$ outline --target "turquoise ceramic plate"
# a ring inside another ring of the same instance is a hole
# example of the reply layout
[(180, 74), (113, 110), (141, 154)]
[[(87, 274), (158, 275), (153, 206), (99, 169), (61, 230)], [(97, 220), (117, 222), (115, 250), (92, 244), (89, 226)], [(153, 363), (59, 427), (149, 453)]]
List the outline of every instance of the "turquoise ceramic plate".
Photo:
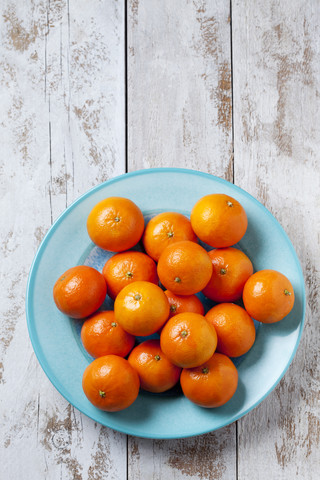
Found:
[[(273, 390), (284, 374), (293, 359), (302, 333), (305, 305), (304, 281), (297, 256), (287, 236), (275, 218), (256, 200), (243, 190), (219, 178), (192, 170), (172, 169), (150, 169), (127, 174), (113, 179), (94, 188), (74, 202), (57, 220), (46, 235), (33, 262), (28, 281), (26, 307), (29, 332), (34, 350), (41, 365), (50, 380), (60, 393), (79, 410), (101, 424), (131, 435), (154, 438), (173, 438), (193, 436), (218, 429), (237, 420), (255, 407)], [(249, 222), (247, 233), (238, 246), (252, 259), (255, 270), (267, 268), (276, 269), (287, 275), (294, 287), (296, 298), (291, 314), (278, 324), (258, 326), (256, 342), (251, 350), (236, 363), (239, 373), (239, 384), (236, 394), (225, 406), (215, 409), (204, 409), (191, 403), (177, 391), (158, 396), (141, 392), (133, 405), (124, 411), (113, 413), (106, 413), (93, 407), (83, 393), (81, 385), (82, 374), (91, 359), (82, 348), (79, 338), (79, 323), (66, 317), (57, 310), (52, 297), (52, 288), (59, 275), (72, 266), (83, 263), (102, 268), (107, 254), (94, 246), (89, 239), (86, 228), (86, 219), (93, 206), (107, 196), (121, 196), (131, 198), (141, 209), (147, 218), (161, 211), (177, 211), (188, 214), (198, 198), (210, 193), (225, 193), (239, 200), (246, 210)]]

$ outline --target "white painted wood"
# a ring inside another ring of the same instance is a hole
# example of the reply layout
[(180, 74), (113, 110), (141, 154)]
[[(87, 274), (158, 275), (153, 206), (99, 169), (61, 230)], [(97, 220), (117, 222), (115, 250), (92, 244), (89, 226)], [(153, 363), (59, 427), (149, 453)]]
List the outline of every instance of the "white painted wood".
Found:
[[(129, 2), (128, 17), (128, 169), (132, 170), (148, 167), (171, 166), (192, 168), (213, 173), (232, 181), (233, 160), (232, 149), (231, 72), (229, 1), (164, 1), (137, 0)], [(174, 441), (159, 441), (145, 440), (129, 437), (128, 470), (130, 480), (159, 479), (210, 479), (215, 478), (231, 480), (236, 478), (236, 428), (234, 424), (229, 427), (205, 436)]]
[(128, 467), (129, 479), (140, 480), (149, 479), (160, 480), (164, 479), (181, 480), (187, 479), (198, 480), (224, 479), (229, 480), (236, 479), (235, 452), (235, 423), (216, 432), (187, 439), (171, 440), (167, 441), (142, 439), (128, 437)]
[(35, 357), (28, 336), (24, 310), (24, 298), (28, 271), (37, 247), (51, 223), (75, 198), (101, 181), (125, 171), (124, 44), (124, 1), (47, 1), (32, 0), (24, 2), (1, 2), (1, 64), (0, 73), (1, 111), (0, 130), (2, 151), (1, 160), (1, 224), (2, 252), (1, 284), (5, 292), (2, 296), (0, 317), (1, 359), (0, 428), (1, 432), (0, 447), (1, 479), (54, 480), (58, 478), (82, 480), (109, 478), (126, 479), (126, 436), (96, 424), (68, 404), (54, 388), (44, 374)]
[[(320, 59), (319, 2), (232, 0), (232, 20), (230, 24), (229, 1), (184, 0), (129, 0), (128, 5), (127, 83), (128, 87), (128, 165), (130, 170), (158, 166), (188, 167), (210, 172), (233, 181), (233, 166), (230, 35), (232, 26), (234, 116), (235, 182), (261, 200), (282, 223), (298, 252), (305, 274), (308, 297), (306, 328), (296, 358), (280, 385), (259, 407), (238, 422), (238, 440), (235, 425), (205, 436), (175, 441), (153, 441), (128, 437), (128, 479), (268, 479), (317, 478), (320, 460), (319, 341), (317, 322), (319, 315), (320, 252), (319, 101)], [(127, 479), (126, 436), (96, 424), (68, 404), (53, 387), (38, 364), (29, 341), (24, 312), (24, 298), (28, 271), (37, 248), (49, 226), (72, 201), (97, 183), (125, 171), (125, 49), (124, 0), (31, 0), (23, 1), (4, 0), (0, 5), (0, 87), (1, 103), (0, 126), (1, 157), (0, 170), (1, 253), (0, 354), (0, 479), (53, 480), (58, 478), (80, 480)]]
[(128, 163), (131, 170), (157, 166), (170, 166), (194, 168), (232, 179), (232, 134), (230, 32), (229, 0), (209, 1), (203, 0), (185, 1), (130, 0), (128, 8)]
[(320, 117), (319, 83), (320, 79), (320, 54), (319, 29), (320, 5), (317, 0), (304, 2), (288, 0), (280, 2), (275, 0), (251, 2), (235, 0), (232, 7), (234, 91), (235, 182), (255, 196), (267, 206), (287, 231), (299, 256), (305, 276), (307, 291), (307, 312), (306, 325), (301, 343), (292, 365), (276, 390), (256, 409), (239, 422), (239, 479), (255, 478), (264, 479), (319, 479), (320, 449), (319, 359), (320, 341), (318, 325), (320, 306), (319, 296), (320, 270), (320, 218), (319, 214), (320, 198), (320, 163), (319, 159)]

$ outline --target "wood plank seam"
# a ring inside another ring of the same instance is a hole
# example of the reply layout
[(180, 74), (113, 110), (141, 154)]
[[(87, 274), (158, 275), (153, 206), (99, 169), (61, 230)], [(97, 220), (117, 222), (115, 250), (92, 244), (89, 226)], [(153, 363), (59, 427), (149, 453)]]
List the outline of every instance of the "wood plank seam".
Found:
[[(154, 0), (131, 0), (128, 4), (128, 117), (128, 162), (129, 170), (152, 167), (185, 167), (208, 172), (234, 182), (233, 135), (233, 120), (232, 116), (233, 98), (231, 68), (231, 0), (214, 3), (202, 0), (172, 2), (168, 0), (159, 4)], [(129, 480), (173, 478), (177, 480), (187, 477), (191, 480), (219, 478), (225, 480), (237, 479), (236, 438), (236, 423), (218, 431), (197, 437), (174, 440), (153, 440), (129, 437), (128, 462)]]
[[(234, 144), (234, 103), (233, 99), (234, 87), (234, 81), (233, 58), (233, 31), (232, 26), (233, 28), (232, 15), (232, 0), (230, 0), (230, 63), (231, 85), (231, 112), (232, 148), (232, 183), (235, 184), (235, 167)], [(239, 480), (239, 450), (238, 427), (238, 420), (235, 423), (235, 448), (236, 452), (235, 465), (235, 476), (236, 480)]]

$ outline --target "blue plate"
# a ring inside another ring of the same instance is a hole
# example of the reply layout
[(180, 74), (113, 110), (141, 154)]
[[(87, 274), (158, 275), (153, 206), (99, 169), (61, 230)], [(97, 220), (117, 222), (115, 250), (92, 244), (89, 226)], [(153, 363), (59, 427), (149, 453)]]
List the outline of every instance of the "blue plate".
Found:
[[(160, 439), (186, 437), (201, 434), (221, 428), (237, 420), (255, 407), (272, 391), (283, 376), (291, 362), (298, 346), (303, 328), (305, 308), (305, 295), (303, 275), (297, 256), (290, 241), (280, 225), (265, 207), (246, 192), (226, 181), (208, 174), (190, 170), (165, 168), (137, 171), (112, 179), (94, 188), (75, 201), (56, 221), (43, 240), (36, 255), (30, 272), (27, 289), (26, 308), (29, 333), (35, 353), (44, 371), (57, 390), (75, 407), (97, 422), (114, 429), (132, 435)], [(245, 209), (248, 217), (248, 230), (238, 246), (251, 258), (255, 270), (268, 268), (280, 271), (290, 279), (295, 292), (295, 303), (292, 312), (279, 323), (270, 325), (259, 325), (255, 344), (249, 352), (236, 362), (239, 374), (239, 384), (235, 396), (225, 405), (215, 409), (205, 409), (192, 404), (178, 390), (159, 396), (141, 392), (134, 404), (127, 409), (116, 413), (109, 413), (98, 410), (85, 397), (81, 385), (83, 371), (91, 360), (82, 347), (79, 338), (79, 322), (69, 319), (57, 310), (52, 297), (52, 288), (57, 278), (70, 267), (84, 263), (101, 268), (106, 254), (92, 244), (86, 231), (86, 218), (95, 204), (108, 196), (123, 196), (131, 199), (140, 207), (146, 217), (162, 211), (177, 211), (188, 214), (198, 199), (209, 193), (224, 193), (238, 199)]]

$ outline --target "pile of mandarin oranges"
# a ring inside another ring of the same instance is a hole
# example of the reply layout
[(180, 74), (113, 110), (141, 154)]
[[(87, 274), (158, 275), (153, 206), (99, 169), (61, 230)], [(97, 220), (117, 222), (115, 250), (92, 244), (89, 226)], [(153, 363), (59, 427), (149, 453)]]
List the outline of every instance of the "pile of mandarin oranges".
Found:
[[(109, 197), (96, 204), (87, 218), (87, 228), (90, 239), (100, 248), (115, 253), (108, 259), (101, 272), (89, 266), (81, 265), (71, 268), (61, 275), (54, 285), (53, 296), (58, 309), (70, 317), (84, 320), (81, 329), (81, 339), (84, 347), (94, 359), (84, 371), (82, 381), (84, 393), (93, 405), (105, 411), (114, 412), (129, 407), (136, 399), (140, 389), (155, 393), (166, 392), (180, 382), (183, 394), (191, 401), (200, 406), (209, 408), (218, 407), (229, 401), (236, 391), (238, 382), (237, 368), (231, 359), (246, 354), (255, 342), (256, 331), (253, 319), (266, 324), (280, 321), (292, 310), (294, 302), (294, 293), (291, 283), (282, 273), (268, 269), (254, 272), (252, 262), (245, 253), (234, 247), (245, 234), (248, 222), (245, 210), (237, 200), (224, 194), (213, 193), (202, 197), (192, 208), (190, 219), (178, 212), (166, 212), (156, 215), (145, 225), (143, 214), (133, 201), (120, 197)], [(197, 295), (200, 291), (212, 302), (212, 308), (205, 314), (204, 306)], [(100, 310), (107, 294), (114, 300), (114, 310)], [(143, 244), (144, 252), (131, 250), (139, 241)], [(199, 244), (199, 240), (211, 248), (207, 250)]]

